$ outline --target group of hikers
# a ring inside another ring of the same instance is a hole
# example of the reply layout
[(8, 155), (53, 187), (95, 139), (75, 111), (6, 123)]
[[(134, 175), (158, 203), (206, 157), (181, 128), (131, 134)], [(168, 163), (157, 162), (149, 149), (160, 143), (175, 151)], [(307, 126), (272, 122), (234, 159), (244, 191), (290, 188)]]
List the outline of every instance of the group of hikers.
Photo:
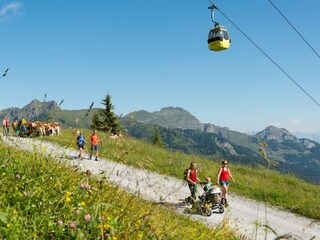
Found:
[[(190, 166), (187, 172), (186, 180), (191, 193), (191, 194), (192, 195), (185, 199), (186, 202), (192, 204), (196, 201), (197, 197), (198, 190), (197, 187), (197, 183), (201, 183), (202, 186), (204, 191), (207, 192), (213, 185), (210, 177), (206, 177), (206, 182), (200, 182), (202, 181), (198, 178), (197, 163), (194, 161), (190, 163)], [(216, 183), (221, 186), (222, 189), (221, 202), (224, 206), (228, 206), (228, 195), (229, 179), (232, 179), (234, 183), (236, 181), (235, 180), (232, 175), (230, 170), (227, 166), (227, 160), (222, 160), (221, 164), (222, 164), (218, 171)]]
[[(15, 134), (18, 135), (19, 135), (20, 132), (25, 132), (27, 128), (26, 129), (26, 124), (27, 124), (26, 120), (24, 118), (20, 120), (16, 120), (12, 122), (12, 128)], [(4, 117), (2, 121), (3, 130), (3, 134), (6, 136), (8, 136), (10, 131), (10, 124), (9, 119), (8, 117)]]
[[(97, 134), (97, 130), (96, 132), (95, 128), (90, 136), (91, 151), (90, 152), (90, 159), (92, 159), (92, 155), (95, 150), (95, 161), (98, 161), (99, 149), (99, 144), (100, 140)], [(76, 143), (78, 147), (79, 151), (79, 153), (78, 157), (81, 159), (83, 159), (84, 155), (84, 147), (86, 143), (86, 140), (84, 136), (82, 131), (80, 131), (78, 136), (76, 138)]]

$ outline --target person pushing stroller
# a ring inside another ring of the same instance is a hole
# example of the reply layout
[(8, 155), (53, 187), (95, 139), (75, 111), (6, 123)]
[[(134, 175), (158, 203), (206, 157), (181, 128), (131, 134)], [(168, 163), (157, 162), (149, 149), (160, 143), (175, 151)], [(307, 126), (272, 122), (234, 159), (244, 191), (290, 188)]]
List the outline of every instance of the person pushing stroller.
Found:
[(198, 191), (197, 188), (196, 184), (199, 182), (201, 182), (199, 178), (197, 176), (197, 163), (194, 161), (190, 163), (190, 166), (187, 172), (186, 180), (191, 193), (191, 196), (190, 196), (184, 200), (188, 203), (189, 203), (193, 204), (196, 200)]

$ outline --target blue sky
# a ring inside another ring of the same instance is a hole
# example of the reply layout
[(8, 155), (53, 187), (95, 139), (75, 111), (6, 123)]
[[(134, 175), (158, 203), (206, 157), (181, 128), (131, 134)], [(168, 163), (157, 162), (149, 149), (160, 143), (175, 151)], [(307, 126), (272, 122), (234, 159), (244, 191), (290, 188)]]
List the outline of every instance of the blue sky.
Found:
[[(249, 41), (219, 12), (215, 12), (215, 19), (228, 28), (232, 41), (230, 50), (218, 52), (208, 51), (207, 36), (212, 25), (208, 0), (166, 0), (162, 1), (146, 0), (92, 0), (54, 0), (12, 1), (0, 0), (0, 74), (10, 67), (9, 74), (0, 80), (2, 86), (0, 108), (17, 107), (21, 108), (35, 98), (42, 101), (46, 93), (47, 99), (59, 102), (64, 98), (63, 109), (85, 109), (94, 101), (94, 107), (102, 107), (101, 100), (109, 93), (112, 98), (115, 114), (127, 114), (136, 110), (158, 111), (162, 108), (171, 106), (184, 108), (203, 123), (209, 123), (241, 132), (260, 131), (269, 125), (285, 128), (293, 132), (320, 132), (320, 108)], [(301, 39), (272, 6), (268, 0), (218, 0), (214, 3), (244, 32), (316, 100), (320, 102), (320, 59)], [(273, 2), (312, 46), (316, 51), (320, 52), (320, 39), (318, 10), (320, 9), (320, 1), (273, 0)]]

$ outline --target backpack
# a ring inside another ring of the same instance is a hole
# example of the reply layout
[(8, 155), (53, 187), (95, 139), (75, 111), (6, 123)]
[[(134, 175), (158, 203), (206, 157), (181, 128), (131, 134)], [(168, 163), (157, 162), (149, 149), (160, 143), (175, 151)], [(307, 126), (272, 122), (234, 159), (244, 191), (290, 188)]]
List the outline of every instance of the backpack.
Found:
[(189, 168), (188, 168), (186, 169), (185, 169), (183, 174), (185, 182), (186, 180), (187, 182)]

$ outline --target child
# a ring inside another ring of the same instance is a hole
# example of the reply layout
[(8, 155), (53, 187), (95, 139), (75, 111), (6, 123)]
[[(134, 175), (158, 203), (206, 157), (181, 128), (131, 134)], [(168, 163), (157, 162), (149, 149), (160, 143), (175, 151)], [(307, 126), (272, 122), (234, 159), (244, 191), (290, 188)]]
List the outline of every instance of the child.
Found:
[(81, 159), (83, 158), (84, 146), (86, 143), (85, 137), (84, 137), (82, 132), (80, 132), (76, 139), (76, 142), (80, 152), (78, 157)]
[(211, 178), (210, 177), (206, 177), (206, 184), (205, 182), (203, 188), (204, 192), (208, 192), (211, 187), (212, 189), (212, 185)]

